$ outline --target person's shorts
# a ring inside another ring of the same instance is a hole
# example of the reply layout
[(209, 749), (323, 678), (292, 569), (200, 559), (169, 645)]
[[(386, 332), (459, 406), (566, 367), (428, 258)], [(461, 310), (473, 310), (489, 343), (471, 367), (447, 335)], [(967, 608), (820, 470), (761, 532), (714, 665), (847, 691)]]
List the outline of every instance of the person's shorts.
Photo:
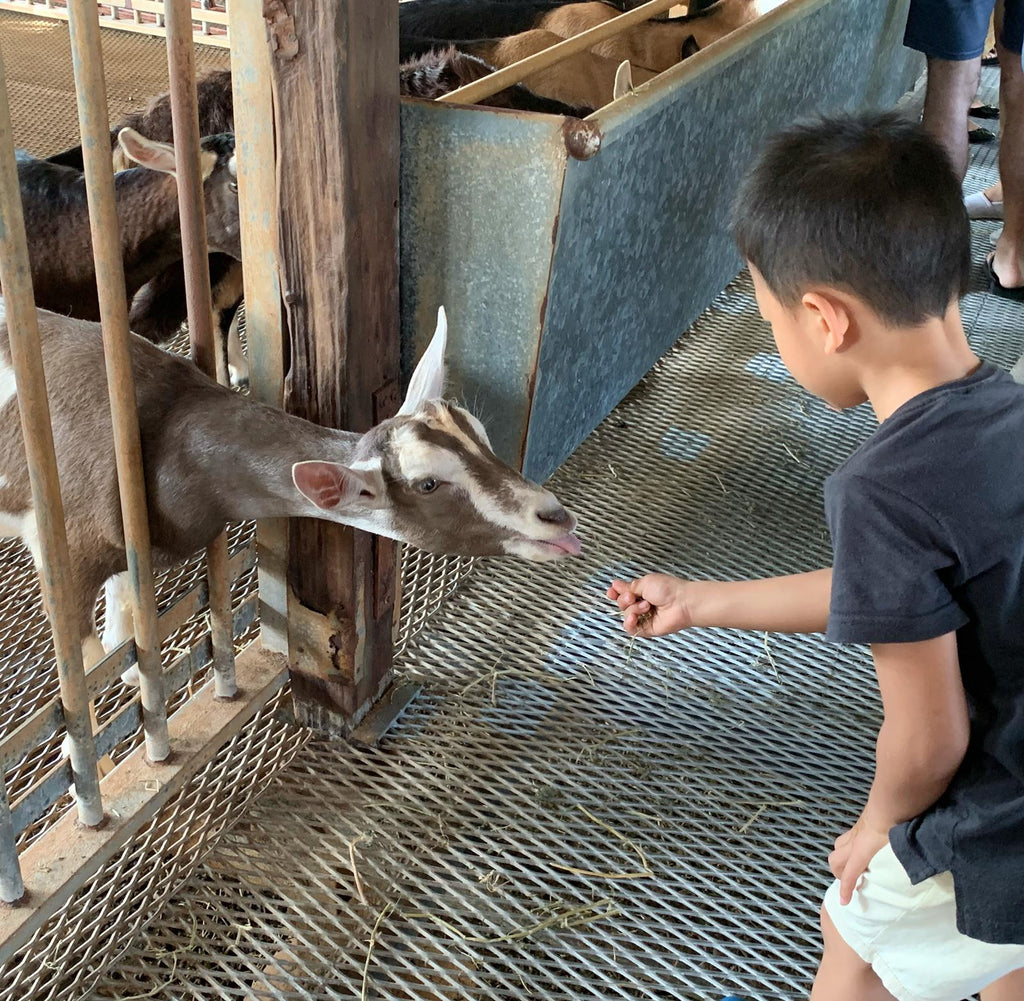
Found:
[[(911, 0), (904, 38), (904, 45), (930, 57), (953, 61), (974, 59), (982, 55), (995, 0)], [(1000, 44), (1009, 51), (1020, 54), (1024, 45), (1024, 0), (1005, 0), (1002, 26), (999, 37)]]
[(963, 935), (957, 929), (952, 877), (943, 872), (914, 886), (888, 844), (874, 856), (849, 905), (840, 904), (838, 880), (829, 888), (824, 899), (825, 909), (843, 940), (876, 972), (886, 989), (900, 1001), (961, 1001), (1008, 973), (1024, 967), (1024, 945), (989, 944)]

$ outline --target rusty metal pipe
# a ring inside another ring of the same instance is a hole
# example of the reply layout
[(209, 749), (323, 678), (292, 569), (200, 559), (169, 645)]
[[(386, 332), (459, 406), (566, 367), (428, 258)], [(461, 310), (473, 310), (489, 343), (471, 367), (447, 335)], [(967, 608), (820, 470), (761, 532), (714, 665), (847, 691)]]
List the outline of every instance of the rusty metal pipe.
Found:
[(20, 868), (13, 820), (8, 793), (2, 772), (0, 772), (0, 902), (8, 905), (18, 903), (25, 897), (25, 888)]
[(147, 756), (153, 762), (164, 761), (169, 755), (164, 690), (148, 516), (132, 362), (120, 232), (114, 188), (98, 8), (91, 0), (70, 0), (67, 5), (91, 229), (114, 440), (117, 473), (129, 576), (132, 587), (134, 621)]
[(437, 99), (438, 103), (473, 104), (496, 94), (507, 87), (520, 83), (531, 74), (551, 66), (574, 54), (585, 51), (594, 45), (665, 12), (678, 4), (679, 0), (650, 0), (642, 5), (583, 32), (446, 94)]
[(3, 60), (0, 53), (0, 276), (20, 415), (39, 542), (36, 562), (53, 638), (65, 722), (70, 740), (70, 758), (75, 780), (78, 817), (85, 826), (95, 827), (104, 820), (82, 654), (80, 616), (73, 585), (34, 299)]
[[(227, 382), (223, 338), (215, 335), (212, 315), (203, 184), (200, 156), (200, 138), (195, 74), (191, 0), (168, 0), (165, 4), (168, 65), (187, 306), (188, 322), (193, 358), (200, 369), (223, 384)], [(213, 645), (215, 689), (218, 697), (230, 698), (236, 695), (230, 587), (228, 576), (228, 550), (226, 534), (222, 534), (207, 548), (207, 571), (210, 599), (211, 636)]]

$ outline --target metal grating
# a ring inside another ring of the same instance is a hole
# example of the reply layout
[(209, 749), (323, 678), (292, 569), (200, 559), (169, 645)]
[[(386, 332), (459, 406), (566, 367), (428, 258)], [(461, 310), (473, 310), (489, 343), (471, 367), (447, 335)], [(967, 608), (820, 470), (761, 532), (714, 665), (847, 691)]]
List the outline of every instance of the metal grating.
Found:
[[(0, 42), (3, 48), (16, 145), (38, 156), (47, 156), (80, 143), (68, 25), (64, 22), (0, 9)], [(150, 98), (168, 90), (166, 45), (164, 40), (120, 31), (102, 31), (101, 35), (110, 119), (115, 122), (128, 112), (143, 107)], [(197, 74), (229, 67), (228, 51), (201, 45), (195, 48)]]

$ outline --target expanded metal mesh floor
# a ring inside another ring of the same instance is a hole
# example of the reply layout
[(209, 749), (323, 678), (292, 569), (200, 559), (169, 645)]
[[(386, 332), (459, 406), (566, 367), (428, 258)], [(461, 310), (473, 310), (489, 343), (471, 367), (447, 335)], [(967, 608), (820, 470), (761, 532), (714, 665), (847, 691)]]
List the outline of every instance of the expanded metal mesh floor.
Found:
[[(868, 787), (879, 707), (867, 653), (809, 638), (707, 630), (631, 645), (601, 596), (610, 577), (659, 569), (690, 577), (742, 577), (825, 566), (830, 550), (821, 511), (821, 481), (875, 426), (868, 408), (835, 415), (787, 377), (754, 303), (748, 277), (741, 276), (553, 479), (552, 487), (581, 517), (584, 558), (547, 567), (482, 560), (404, 651), (403, 670), (423, 683), (423, 693), (374, 752), (316, 739), (305, 741), (90, 997), (352, 999), (543, 998), (703, 999), (734, 992), (765, 1000), (804, 997), (818, 957), (816, 912), (829, 878), (825, 861), (832, 837), (855, 817)], [(1024, 351), (1024, 309), (984, 293), (981, 266), (992, 224), (976, 224), (974, 288), (963, 305), (973, 345), (984, 357), (1009, 368)], [(970, 189), (993, 180), (993, 154), (982, 150), (967, 181)]]

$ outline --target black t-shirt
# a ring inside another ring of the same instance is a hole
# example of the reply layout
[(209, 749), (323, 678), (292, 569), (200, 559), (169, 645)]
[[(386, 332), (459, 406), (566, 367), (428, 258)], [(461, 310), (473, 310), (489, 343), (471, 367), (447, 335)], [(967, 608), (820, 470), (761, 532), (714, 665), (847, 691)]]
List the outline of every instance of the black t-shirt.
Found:
[(970, 710), (971, 736), (967, 755), (943, 797), (923, 814), (891, 830), (889, 842), (914, 883), (948, 870), (954, 879), (958, 928), (964, 935), (990, 942), (1024, 944), (1024, 388), (991, 364), (984, 363), (968, 377), (922, 393), (897, 410), (826, 482), (824, 500), (835, 553), (827, 637), (841, 643), (919, 642), (956, 630), (961, 673)]

